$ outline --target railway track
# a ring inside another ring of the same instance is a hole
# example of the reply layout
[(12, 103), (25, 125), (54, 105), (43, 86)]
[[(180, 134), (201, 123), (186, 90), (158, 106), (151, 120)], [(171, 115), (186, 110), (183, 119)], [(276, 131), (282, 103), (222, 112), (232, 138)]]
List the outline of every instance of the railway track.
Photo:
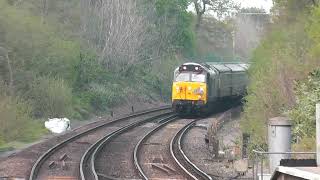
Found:
[(207, 180), (216, 179), (215, 175), (208, 174), (203, 171), (194, 163), (190, 160), (184, 151), (183, 140), (188, 132), (201, 119), (183, 119), (179, 118), (166, 107), (141, 112), (122, 118), (100, 124), (83, 132), (77, 134), (56, 145), (41, 156), (34, 165), (31, 172), (29, 180), (38, 179), (52, 179), (62, 177), (68, 179), (79, 179), (83, 180), (88, 179), (160, 179), (202, 179)]
[(192, 162), (191, 161), (186, 155), (183, 149), (182, 144), (182, 140), (184, 136), (185, 136), (187, 131), (191, 129), (199, 119), (196, 119), (185, 126), (179, 131), (176, 134), (172, 139), (170, 143), (170, 152), (172, 156), (175, 161), (180, 167), (180, 168), (184, 170), (186, 174), (187, 174), (193, 179), (213, 180), (212, 179), (212, 177), (203, 171)]
[(192, 179), (192, 177), (177, 164), (173, 159), (170, 152), (170, 143), (175, 136), (176, 132), (194, 120), (188, 119), (172, 119), (161, 124), (154, 128), (141, 139), (136, 146), (133, 153), (134, 160), (134, 164), (141, 177), (146, 180), (151, 179)]
[[(170, 144), (170, 149), (172, 156), (175, 160), (181, 169), (182, 169), (193, 179), (201, 179), (205, 180), (220, 179), (242, 179), (238, 174), (234, 175), (234, 172), (230, 172), (230, 170), (224, 171), (225, 173), (223, 174), (222, 166), (224, 166), (223, 163), (214, 163), (214, 161), (208, 162), (208, 157), (206, 153), (202, 153), (207, 149), (196, 149), (202, 146), (206, 146), (203, 142), (199, 143), (199, 134), (201, 131), (196, 134), (197, 130), (203, 126), (196, 126), (197, 121), (199, 121), (199, 124), (204, 123), (208, 120), (204, 119), (197, 119), (185, 126), (178, 131), (175, 136), (172, 140)], [(224, 124), (230, 120), (232, 112), (237, 111), (238, 106), (236, 106), (222, 113), (217, 114), (216, 118), (217, 122), (217, 129), (221, 129)], [(194, 146), (194, 141), (197, 141), (197, 146), (192, 148), (192, 143)], [(195, 140), (191, 140), (191, 136), (193, 138), (197, 136)], [(201, 136), (201, 140), (203, 140), (204, 133)], [(191, 154), (196, 153), (197, 155)]]
[(143, 179), (148, 179), (148, 178), (141, 165), (139, 160), (140, 158), (139, 152), (143, 145), (143, 143), (145, 143), (149, 137), (157, 131), (159, 130), (169, 123), (173, 121), (177, 120), (177, 118), (173, 118), (163, 122), (162, 123), (150, 131), (142, 138), (140, 140), (136, 145), (134, 149), (133, 154), (134, 163), (135, 167), (140, 175)]
[[(151, 122), (156, 122), (154, 121), (159, 120), (160, 123), (169, 119), (176, 117), (176, 115), (170, 112), (169, 113), (161, 114), (135, 122), (132, 123), (119, 129), (118, 130), (106, 135), (90, 147), (81, 158), (80, 169), (81, 178), (82, 180), (89, 179), (99, 179), (99, 177), (101, 177), (109, 179), (116, 179), (102, 172), (104, 168), (101, 166), (98, 170), (100, 170), (101, 171), (97, 171), (97, 161), (101, 160), (102, 159), (97, 157), (104, 152), (103, 151), (108, 144), (114, 139), (121, 135), (125, 134), (129, 131), (139, 126), (141, 129), (141, 125)], [(101, 164), (105, 165), (103, 161)], [(117, 149), (118, 152), (121, 149)], [(128, 148), (127, 146), (126, 149)], [(106, 161), (109, 162), (111, 161)]]
[(33, 166), (30, 173), (29, 180), (42, 179), (48, 179), (61, 176), (65, 177), (69, 177), (69, 179), (78, 179), (80, 176), (79, 172), (79, 168), (80, 158), (91, 145), (102, 137), (104, 137), (106, 132), (111, 132), (116, 131), (122, 127), (133, 122), (137, 122), (143, 116), (152, 116), (159, 115), (165, 113), (171, 112), (170, 107), (166, 106), (166, 107), (157, 108), (135, 113), (131, 115), (108, 122), (104, 122), (88, 129), (84, 131), (72, 136), (51, 148), (47, 151), (39, 158), (37, 160)]

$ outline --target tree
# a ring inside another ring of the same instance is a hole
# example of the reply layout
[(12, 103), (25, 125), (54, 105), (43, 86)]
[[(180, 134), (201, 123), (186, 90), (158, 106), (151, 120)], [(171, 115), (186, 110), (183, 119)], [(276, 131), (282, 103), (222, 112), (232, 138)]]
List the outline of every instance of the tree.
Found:
[(262, 8), (251, 7), (249, 8), (242, 8), (240, 9), (240, 13), (263, 13), (261, 14), (266, 13), (266, 10)]
[(296, 21), (299, 16), (306, 15), (307, 15), (307, 17), (310, 12), (310, 7), (313, 7), (318, 6), (318, 0), (273, 0), (274, 5), (272, 10), (274, 15), (276, 15), (276, 18), (278, 18), (279, 22), (284, 23), (291, 23)]
[(155, 7), (156, 11), (153, 20), (158, 30), (159, 38), (159, 42), (162, 42), (160, 48), (166, 51), (171, 50), (188, 52), (189, 54), (193, 54), (194, 44), (194, 37), (195, 35), (192, 26), (192, 19), (193, 17), (191, 13), (187, 12), (187, 9), (189, 4), (189, 0), (154, 0), (149, 2), (151, 7)]
[(231, 0), (192, 0), (196, 13), (197, 17), (196, 28), (197, 29), (200, 27), (202, 18), (205, 13), (211, 11), (217, 15), (217, 17), (222, 17), (227, 15), (231, 12), (237, 9), (238, 9), (238, 5), (237, 5)]

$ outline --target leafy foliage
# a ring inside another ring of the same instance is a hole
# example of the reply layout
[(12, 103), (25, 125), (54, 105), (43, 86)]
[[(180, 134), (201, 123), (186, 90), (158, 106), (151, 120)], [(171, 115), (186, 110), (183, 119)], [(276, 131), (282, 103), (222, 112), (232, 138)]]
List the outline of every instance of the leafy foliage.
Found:
[(30, 106), (25, 102), (19, 99), (12, 98), (5, 95), (1, 95), (0, 98), (0, 136), (0, 144), (6, 142), (14, 140), (27, 141), (33, 140), (38, 137), (45, 132), (45, 131), (39, 122), (32, 119)]
[(194, 51), (195, 41), (195, 35), (193, 31), (192, 24), (193, 18), (192, 14), (187, 12), (187, 8), (189, 4), (189, 0), (153, 0), (148, 3), (154, 4), (156, 11), (156, 16), (155, 23), (157, 27), (160, 37), (164, 38), (169, 42), (165, 43), (172, 45), (173, 49), (178, 49), (185, 53), (193, 55)]
[[(157, 7), (155, 7), (156, 0), (142, 4), (131, 1), (137, 8), (127, 7), (129, 15), (134, 10), (134, 16), (128, 16), (127, 21), (131, 18), (138, 18), (133, 22), (146, 23), (145, 27), (136, 25), (137, 30), (142, 30), (147, 33), (129, 34), (121, 34), (109, 36), (93, 34), (93, 40), (82, 31), (88, 30), (83, 22), (87, 19), (100, 18), (82, 12), (94, 5), (86, 6), (81, 6), (85, 1), (69, 0), (45, 1), (31, 0), (26, 1), (10, 0), (0, 0), (0, 118), (0, 144), (16, 140), (32, 140), (44, 133), (41, 119), (56, 117), (67, 117), (73, 119), (87, 118), (90, 113), (103, 112), (131, 97), (159, 100), (159, 99), (168, 100), (170, 96), (172, 70), (179, 62), (176, 57), (171, 55), (177, 52), (192, 52), (193, 44), (192, 15), (186, 12), (187, 2), (182, 0), (157, 2)], [(138, 55), (121, 51), (121, 47), (115, 50), (122, 56), (115, 55), (113, 45), (104, 47), (109, 37), (113, 37), (115, 41), (125, 46), (129, 52), (138, 53)], [(130, 42), (137, 43), (142, 46), (133, 46), (127, 42), (130, 37)], [(103, 56), (104, 51), (109, 51), (112, 56)], [(99, 20), (111, 20), (108, 15)], [(89, 20), (89, 27), (96, 28), (91, 23), (96, 23)], [(97, 41), (98, 46), (93, 46), (91, 41)], [(142, 13), (152, 11), (152, 16)], [(158, 49), (152, 48), (159, 44), (162, 47)], [(89, 33), (98, 33), (95, 30)], [(8, 69), (10, 64), (13, 70)], [(14, 84), (10, 86), (11, 79)], [(150, 5), (154, 8), (147, 9)], [(116, 1), (125, 5), (122, 1)], [(126, 29), (131, 32), (131, 28)]]
[(319, 100), (319, 76), (317, 72), (310, 76), (308, 75), (318, 67), (317, 53), (320, 51), (317, 48), (319, 41), (317, 38), (319, 24), (318, 19), (320, 18), (319, 7), (314, 7), (314, 10), (310, 10), (312, 4), (299, 1), (276, 1), (276, 5), (273, 11), (280, 11), (279, 15), (274, 17), (276, 23), (271, 27), (268, 35), (258, 48), (254, 52), (252, 60), (253, 62), (250, 71), (250, 75), (251, 83), (248, 89), (248, 94), (241, 124), (244, 131), (249, 132), (253, 138), (253, 147), (266, 148), (267, 122), (268, 119), (276, 116), (290, 116), (294, 123), (294, 138), (305, 142), (298, 141), (298, 146), (310, 149), (308, 143), (314, 136), (314, 132), (315, 128), (314, 123), (315, 102)]
[(36, 117), (45, 117), (52, 118), (57, 117), (61, 118), (70, 116), (72, 109), (72, 91), (70, 87), (66, 83), (63, 79), (53, 79), (45, 77), (42, 77), (37, 79), (33, 82), (31, 86), (29, 99), (31, 100), (33, 107), (33, 111)]
[(302, 138), (303, 137), (315, 137), (315, 106), (320, 100), (320, 76), (319, 71), (318, 71), (310, 75), (306, 81), (302, 81), (296, 84), (297, 87), (295, 91), (296, 97), (297, 95), (296, 105), (289, 113), (292, 118), (294, 122), (294, 132), (295, 136)]

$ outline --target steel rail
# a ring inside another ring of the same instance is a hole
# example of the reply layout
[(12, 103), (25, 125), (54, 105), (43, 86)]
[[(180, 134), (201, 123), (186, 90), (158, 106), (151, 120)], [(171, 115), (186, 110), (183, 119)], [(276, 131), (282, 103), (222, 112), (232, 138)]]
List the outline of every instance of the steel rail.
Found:
[[(201, 170), (194, 164), (190, 161), (188, 157), (187, 157), (182, 149), (181, 144), (181, 140), (186, 131), (194, 125), (196, 121), (200, 120), (201, 119), (196, 119), (189, 123), (176, 133), (174, 137), (172, 139), (170, 143), (170, 151), (171, 155), (175, 161), (184, 172), (189, 175), (192, 179), (196, 180), (200, 179), (199, 178), (195, 176), (199, 176), (204, 179), (208, 180), (212, 180), (212, 178), (207, 174)], [(178, 159), (178, 155), (182, 157), (183, 161), (190, 167), (195, 174), (194, 174), (185, 167)], [(177, 150), (179, 154), (177, 154), (175, 153), (175, 149), (174, 147), (176, 143), (178, 144), (178, 148)]]
[(167, 113), (165, 113), (148, 118), (132, 123), (108, 134), (102, 138), (92, 145), (90, 147), (83, 155), (80, 162), (80, 175), (82, 180), (86, 180), (85, 170), (85, 166), (88, 165), (87, 162), (91, 165), (89, 169), (90, 173), (96, 180), (98, 179), (98, 175), (96, 171), (95, 165), (95, 161), (97, 157), (97, 155), (104, 146), (113, 138), (133, 128), (145, 123), (167, 116), (173, 115), (172, 111)]
[[(170, 143), (170, 153), (172, 157), (174, 160), (182, 170), (192, 178), (192, 179), (197, 180), (197, 178), (182, 165), (179, 161), (177, 157), (174, 152), (174, 143), (175, 143), (179, 133), (180, 133), (181, 130), (177, 132), (172, 139)], [(194, 123), (197, 120), (194, 120), (188, 124), (187, 125)]]
[(162, 123), (150, 131), (142, 138), (140, 140), (136, 145), (133, 154), (134, 164), (140, 175), (143, 179), (147, 180), (149, 179), (143, 170), (139, 162), (139, 151), (142, 145), (142, 143), (146, 141), (150, 136), (163, 127), (169, 123), (178, 119), (178, 118), (175, 114), (174, 116), (166, 118), (159, 122), (160, 123)]
[(109, 125), (136, 117), (148, 114), (159, 111), (165, 110), (169, 110), (172, 106), (161, 106), (163, 107), (149, 109), (149, 110), (142, 111), (123, 117), (116, 119), (112, 121), (101, 124), (77, 134), (57, 144), (53, 147), (48, 150), (43, 154), (39, 157), (32, 167), (29, 177), (29, 180), (35, 180), (40, 169), (44, 162), (53, 154), (58, 150), (70, 142), (74, 140), (90, 133), (94, 131)]
[(182, 140), (185, 136), (188, 131), (193, 127), (194, 127), (196, 119), (195, 121), (189, 124), (182, 129), (179, 136), (178, 141), (178, 147), (179, 151), (182, 156), (184, 160), (197, 174), (198, 175), (204, 179), (208, 180), (212, 180), (212, 177), (203, 171), (192, 162), (186, 155), (183, 149), (182, 148)]

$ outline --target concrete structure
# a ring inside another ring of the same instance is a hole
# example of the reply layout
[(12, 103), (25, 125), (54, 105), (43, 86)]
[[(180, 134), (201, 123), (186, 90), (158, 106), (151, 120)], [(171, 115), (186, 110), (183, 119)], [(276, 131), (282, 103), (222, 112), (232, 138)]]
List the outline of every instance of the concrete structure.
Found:
[[(292, 124), (290, 120), (286, 117), (274, 117), (276, 118), (272, 118), (269, 120), (268, 131), (268, 144), (269, 152), (291, 152), (291, 126)], [(280, 164), (280, 160), (283, 159), (287, 159), (291, 158), (289, 154), (271, 154), (270, 153), (269, 158), (270, 171), (273, 172), (278, 165)]]

